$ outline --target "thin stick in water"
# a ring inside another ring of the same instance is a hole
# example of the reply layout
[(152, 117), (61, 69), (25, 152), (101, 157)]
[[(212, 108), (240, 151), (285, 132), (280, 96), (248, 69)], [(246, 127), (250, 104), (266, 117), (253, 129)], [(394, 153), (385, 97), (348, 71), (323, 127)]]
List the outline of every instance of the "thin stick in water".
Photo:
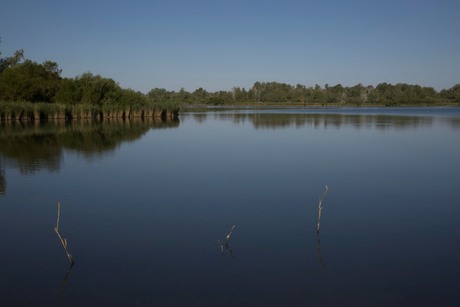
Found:
[(57, 207), (57, 220), (56, 226), (55, 228), (57, 232), (59, 230), (60, 214), (60, 204), (61, 206), (60, 202), (58, 202)]
[(320, 228), (321, 216), (323, 208), (322, 204), (325, 197), (328, 191), (328, 187), (329, 186), (325, 185), (325, 192), (324, 190), (323, 194), (319, 200), (318, 207), (318, 218), (317, 229), (317, 233), (321, 232), (320, 231)]
[(233, 231), (236, 226), (237, 225), (232, 225), (230, 232), (229, 232), (226, 237), (227, 243), (230, 239)]
[(58, 212), (56, 228), (55, 226), (54, 229), (59, 239), (60, 240), (66, 254), (71, 266), (74, 264), (74, 260), (67, 247), (68, 247), (67, 241), (64, 237), (64, 240), (59, 232), (60, 213), (60, 202), (58, 202), (57, 210)]

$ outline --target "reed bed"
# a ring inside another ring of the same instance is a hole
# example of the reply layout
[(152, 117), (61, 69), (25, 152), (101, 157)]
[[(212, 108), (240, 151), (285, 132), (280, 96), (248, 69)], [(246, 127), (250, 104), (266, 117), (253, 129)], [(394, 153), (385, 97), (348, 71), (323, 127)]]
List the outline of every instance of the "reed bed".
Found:
[(127, 106), (105, 105), (101, 106), (86, 104), (66, 105), (54, 103), (40, 103), (18, 102), (0, 102), (0, 121), (19, 121), (23, 122), (32, 121), (60, 120), (87, 119), (94, 119), (119, 118), (123, 119), (142, 118), (178, 118), (179, 107), (175, 106), (159, 106), (155, 105), (135, 106)]

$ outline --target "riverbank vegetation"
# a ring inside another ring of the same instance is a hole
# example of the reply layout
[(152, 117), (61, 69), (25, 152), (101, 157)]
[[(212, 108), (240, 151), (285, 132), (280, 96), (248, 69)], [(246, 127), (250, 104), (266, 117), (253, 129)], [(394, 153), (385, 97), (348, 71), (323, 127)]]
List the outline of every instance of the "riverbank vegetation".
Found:
[(460, 104), (460, 84), (438, 92), (432, 87), (399, 83), (394, 85), (387, 83), (381, 83), (376, 86), (359, 84), (348, 88), (339, 84), (332, 86), (327, 84), (323, 87), (319, 85), (307, 86), (301, 84), (293, 85), (277, 82), (255, 82), (250, 89), (234, 87), (229, 91), (208, 92), (201, 87), (190, 93), (184, 89), (177, 91), (171, 91), (161, 88), (154, 88), (146, 94), (130, 89), (124, 89), (114, 80), (87, 72), (74, 78), (61, 77), (61, 70), (56, 62), (48, 61), (38, 63), (24, 57), (24, 50), (17, 50), (12, 56), (2, 57), (0, 52), (0, 117), (2, 121), (8, 120), (31, 121), (55, 119), (76, 119), (91, 118), (95, 119), (118, 118), (177, 117), (180, 106), (209, 105), (302, 105), (308, 106), (375, 105), (383, 106), (416, 105), (424, 106)]
[(22, 121), (56, 119), (109, 118), (158, 117), (162, 118), (178, 116), (179, 103), (171, 101), (153, 101), (149, 96), (131, 89), (123, 89), (113, 79), (107, 78), (87, 72), (74, 78), (66, 78), (61, 76), (62, 71), (56, 62), (48, 61), (38, 63), (29, 59), (25, 59), (23, 50), (17, 50), (12, 56), (2, 57), (0, 52), (0, 120), (18, 120)]
[(394, 85), (387, 83), (381, 83), (376, 86), (359, 84), (351, 87), (346, 87), (339, 84), (332, 86), (327, 84), (323, 87), (317, 85), (308, 87), (300, 84), (294, 85), (277, 82), (255, 82), (253, 86), (248, 90), (236, 86), (229, 91), (208, 92), (204, 89), (200, 88), (191, 93), (182, 89), (178, 92), (157, 88), (150, 91), (147, 96), (154, 101), (180, 101), (185, 105), (246, 105), (250, 104), (265, 105), (347, 106), (424, 106), (447, 105), (460, 105), (460, 83), (449, 89), (438, 92), (434, 88), (400, 83)]

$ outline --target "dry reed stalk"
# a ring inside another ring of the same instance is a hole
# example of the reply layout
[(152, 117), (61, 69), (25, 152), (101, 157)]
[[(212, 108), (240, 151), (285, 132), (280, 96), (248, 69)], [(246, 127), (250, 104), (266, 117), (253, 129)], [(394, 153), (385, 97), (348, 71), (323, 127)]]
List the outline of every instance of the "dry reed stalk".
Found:
[(318, 207), (318, 215), (317, 230), (318, 235), (320, 231), (320, 229), (321, 216), (323, 208), (322, 204), (325, 197), (328, 191), (328, 187), (329, 186), (325, 185), (325, 192), (324, 190), (323, 194), (319, 200)]
[(226, 237), (227, 243), (230, 239), (233, 231), (236, 226), (237, 225), (232, 225), (230, 232), (229, 232)]
[(64, 237), (64, 240), (59, 232), (60, 213), (60, 202), (58, 202), (57, 209), (58, 213), (57, 218), (57, 223), (55, 228), (54, 226), (54, 229), (59, 239), (60, 240), (66, 254), (71, 266), (75, 263), (74, 262), (73, 258), (68, 249), (68, 244), (66, 239)]
[(59, 230), (60, 214), (60, 202), (58, 202), (57, 209), (58, 213), (57, 211), (57, 221), (55, 229), (55, 231), (58, 231)]
[(233, 253), (230, 247), (229, 246), (229, 242), (234, 229), (235, 229), (236, 225), (232, 225), (232, 226), (229, 232), (226, 236), (226, 238), (225, 243), (222, 243), (219, 239), (218, 241), (218, 245), (219, 243), (221, 250), (222, 255), (224, 251), (224, 246), (226, 251), (227, 249), (233, 258), (234, 257)]

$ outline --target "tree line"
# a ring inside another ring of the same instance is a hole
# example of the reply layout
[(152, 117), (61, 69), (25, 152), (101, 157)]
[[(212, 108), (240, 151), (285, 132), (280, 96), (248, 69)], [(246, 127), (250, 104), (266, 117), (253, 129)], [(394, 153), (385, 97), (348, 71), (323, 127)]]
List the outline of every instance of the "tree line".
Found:
[(330, 87), (327, 83), (323, 88), (319, 85), (308, 87), (301, 84), (293, 85), (277, 82), (255, 82), (253, 86), (249, 89), (234, 87), (229, 91), (223, 91), (209, 92), (202, 88), (189, 93), (183, 89), (179, 91), (169, 91), (163, 88), (155, 88), (148, 92), (147, 97), (153, 101), (179, 101), (185, 104), (194, 105), (239, 105), (252, 103), (266, 105), (274, 104), (281, 105), (286, 104), (309, 105), (384, 105), (388, 106), (407, 105), (460, 104), (460, 83), (449, 89), (438, 92), (432, 87), (425, 87), (402, 83), (395, 84), (381, 83), (376, 86), (359, 84), (349, 87), (345, 87), (339, 84)]
[(155, 102), (143, 93), (130, 89), (122, 88), (115, 80), (87, 72), (74, 78), (66, 78), (61, 76), (62, 71), (57, 63), (52, 61), (46, 61), (39, 63), (24, 57), (24, 49), (16, 50), (12, 56), (4, 57), (0, 54), (0, 120), (18, 120), (23, 121), (57, 119), (90, 118), (117, 118), (146, 117), (177, 118), (179, 105), (170, 101)]
[(48, 61), (38, 63), (24, 57), (24, 50), (16, 50), (12, 56), (2, 57), (0, 51), (0, 101), (7, 102), (55, 103), (65, 105), (90, 105), (98, 107), (136, 107), (140, 108), (147, 105), (154, 105), (175, 108), (182, 104), (189, 105), (220, 105), (257, 104), (292, 104), (315, 105), (403, 105), (460, 103), (460, 84), (438, 92), (434, 88), (402, 83), (395, 84), (381, 83), (376, 86), (360, 84), (348, 87), (339, 84), (332, 86), (327, 84), (323, 87), (318, 85), (308, 87), (301, 84), (294, 85), (278, 82), (255, 82), (250, 89), (235, 87), (228, 91), (223, 90), (209, 92), (200, 87), (191, 93), (182, 88), (178, 91), (170, 91), (163, 88), (154, 88), (146, 94), (130, 89), (121, 88), (113, 79), (107, 78), (87, 72), (74, 78), (66, 78), (61, 76), (62, 71), (56, 62)]
[(58, 103), (66, 105), (86, 104), (99, 106), (106, 105), (118, 105), (122, 106), (143, 105), (148, 102), (146, 95), (131, 89), (122, 89), (113, 79), (101, 77), (88, 72), (74, 78), (67, 78), (61, 77), (61, 70), (56, 62), (46, 61), (42, 63), (38, 63), (29, 59), (24, 59), (24, 50), (17, 50), (11, 57), (2, 57), (0, 52), (0, 101), (4, 101), (42, 103)]

